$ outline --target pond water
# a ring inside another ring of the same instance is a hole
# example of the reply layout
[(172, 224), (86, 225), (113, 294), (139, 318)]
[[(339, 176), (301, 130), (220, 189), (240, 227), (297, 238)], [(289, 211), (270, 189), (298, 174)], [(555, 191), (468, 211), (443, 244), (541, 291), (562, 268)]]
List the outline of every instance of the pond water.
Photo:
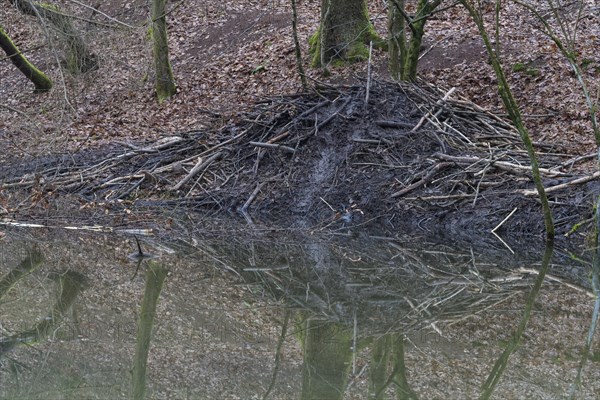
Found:
[(596, 398), (600, 398), (600, 352), (590, 336), (595, 328), (592, 266), (587, 262), (555, 248), (551, 259), (544, 249), (515, 256), (505, 247), (454, 247), (446, 242), (412, 238), (406, 240), (340, 235), (326, 237), (267, 231), (248, 237), (219, 234), (165, 241), (139, 236), (142, 258), (132, 235), (105, 235), (44, 229), (9, 230), (0, 241), (0, 399), (299, 399)]

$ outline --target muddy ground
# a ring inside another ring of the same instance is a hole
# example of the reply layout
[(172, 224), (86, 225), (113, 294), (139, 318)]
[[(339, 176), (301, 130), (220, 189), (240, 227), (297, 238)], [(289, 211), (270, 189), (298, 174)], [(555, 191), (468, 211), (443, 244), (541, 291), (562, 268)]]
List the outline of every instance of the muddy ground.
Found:
[[(224, 122), (216, 116), (211, 129), (186, 132), (145, 143), (120, 142), (98, 150), (87, 150), (70, 156), (12, 160), (1, 169), (3, 217), (24, 220), (77, 220), (79, 224), (151, 224), (157, 214), (167, 219), (193, 210), (208, 215), (229, 216), (251, 224), (332, 232), (363, 231), (381, 235), (424, 234), (468, 240), (484, 236), (495, 242), (490, 233), (493, 228), (510, 246), (526, 238), (544, 238), (544, 228), (539, 201), (533, 190), (528, 157), (515, 130), (504, 120), (463, 99), (454, 98), (433, 87), (382, 82), (363, 83), (352, 86), (323, 86), (311, 93), (273, 98), (257, 104), (253, 110)], [(598, 187), (593, 175), (578, 172), (578, 164), (590, 158), (569, 156), (549, 144), (536, 143), (544, 180), (547, 187), (559, 235), (569, 234), (580, 223), (588, 221), (575, 236), (585, 235)]]

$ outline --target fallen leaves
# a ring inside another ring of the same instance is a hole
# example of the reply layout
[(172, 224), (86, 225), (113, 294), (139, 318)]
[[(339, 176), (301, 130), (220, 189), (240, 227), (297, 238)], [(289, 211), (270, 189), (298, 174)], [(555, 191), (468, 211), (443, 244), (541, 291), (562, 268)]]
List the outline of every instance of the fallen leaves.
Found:
[[(142, 140), (206, 126), (211, 120), (201, 110), (209, 110), (223, 122), (234, 117), (239, 111), (264, 97), (296, 92), (301, 85), (295, 66), (290, 22), (291, 12), (288, 2), (257, 1), (245, 2), (235, 0), (179, 3), (169, 14), (169, 43), (178, 92), (172, 99), (159, 106), (153, 96), (151, 50), (147, 42), (147, 12), (145, 2), (136, 0), (123, 3), (107, 3), (100, 6), (102, 12), (136, 25), (136, 29), (126, 31), (95, 26), (83, 27), (91, 46), (103, 58), (100, 70), (78, 77), (66, 76), (63, 82), (56, 66), (56, 57), (45, 47), (38, 47), (47, 40), (37, 24), (9, 7), (0, 10), (0, 16), (21, 48), (33, 49), (26, 54), (59, 83), (58, 89), (45, 96), (30, 96), (27, 82), (8, 62), (0, 63), (0, 99), (10, 107), (0, 107), (0, 129), (9, 130), (9, 140), (2, 143), (11, 148), (35, 153), (74, 151), (82, 146), (101, 146), (120, 138)], [(530, 127), (535, 138), (550, 137), (562, 144), (588, 143), (591, 135), (585, 103), (577, 82), (555, 44), (537, 30), (533, 19), (514, 3), (506, 2), (502, 6), (500, 44), (504, 64), (508, 71), (516, 64), (536, 63), (537, 76), (514, 72), (508, 73), (514, 92), (525, 114), (538, 115), (559, 112), (561, 117), (535, 121)], [(454, 7), (436, 15), (427, 23), (425, 44), (441, 51), (428, 53), (423, 57), (421, 77), (444, 87), (457, 87), (457, 93), (491, 109), (502, 111), (496, 88), (496, 81), (475, 28), (462, 8)], [(595, 51), (600, 40), (600, 26), (594, 13), (581, 21), (577, 50), (590, 87), (598, 87), (600, 58)], [(319, 71), (310, 68), (307, 41), (318, 25), (320, 1), (306, 0), (299, 4), (298, 32), (303, 52), (305, 68), (311, 78), (324, 81)], [(329, 81), (344, 82), (366, 77), (366, 62), (343, 69), (333, 68)], [(386, 27), (382, 4), (373, 1), (371, 12), (377, 30), (384, 36)], [(386, 77), (386, 52), (375, 51), (373, 60), (375, 75)], [(493, 28), (493, 10), (485, 15), (488, 27)], [(572, 152), (588, 152), (583, 145)], [(75, 16), (84, 11), (73, 8)], [(40, 126), (44, 127), (45, 135), (40, 135)]]

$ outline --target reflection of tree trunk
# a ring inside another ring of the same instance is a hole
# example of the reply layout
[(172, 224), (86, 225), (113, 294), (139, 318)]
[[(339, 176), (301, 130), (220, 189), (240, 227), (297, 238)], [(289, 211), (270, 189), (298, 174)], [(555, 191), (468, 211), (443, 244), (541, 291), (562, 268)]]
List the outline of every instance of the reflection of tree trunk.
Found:
[(301, 399), (327, 399), (334, 400), (343, 398), (347, 382), (352, 354), (352, 332), (340, 324), (314, 319), (308, 319), (302, 333), (302, 339), (304, 354), (302, 390)]
[(39, 251), (34, 249), (20, 264), (4, 277), (0, 281), (0, 299), (2, 299), (15, 284), (22, 278), (41, 266), (43, 262), (43, 255)]
[(160, 264), (150, 261), (147, 269), (145, 291), (144, 296), (142, 301), (140, 317), (138, 324), (136, 344), (136, 348), (132, 373), (132, 399), (143, 399), (145, 395), (146, 383), (146, 375), (147, 361), (154, 318), (156, 313), (156, 308), (164, 280), (166, 278), (168, 270)]
[(591, 280), (593, 292), (595, 296), (594, 307), (586, 340), (585, 345), (581, 354), (581, 359), (575, 381), (571, 386), (570, 397), (575, 399), (575, 390), (582, 387), (582, 377), (584, 368), (589, 358), (590, 352), (594, 339), (600, 313), (600, 226), (600, 196), (596, 203), (596, 209), (594, 217), (595, 222), (594, 243), (594, 253), (592, 265), (592, 278)]
[(26, 0), (10, 0), (11, 3), (16, 6), (18, 10), (25, 14), (42, 18), (50, 22), (55, 28), (65, 43), (66, 59), (66, 64), (69, 71), (74, 74), (87, 72), (96, 69), (98, 66), (96, 56), (90, 52), (86, 44), (81, 36), (74, 27), (70, 17), (62, 13), (58, 7), (45, 3)]
[(390, 341), (388, 335), (378, 338), (374, 341), (369, 372), (369, 389), (368, 400), (379, 400), (384, 399), (384, 388), (386, 380), (386, 374), (388, 365), (389, 353), (389, 345)]
[(3, 29), (0, 25), (0, 46), (14, 65), (30, 80), (35, 84), (35, 91), (40, 92), (51, 90), (52, 83), (48, 77), (43, 72), (39, 70), (27, 60), (25, 56), (21, 53)]
[(550, 261), (553, 253), (553, 241), (547, 241), (545, 251), (539, 273), (534, 285), (531, 290), (526, 301), (524, 313), (514, 333), (512, 338), (496, 362), (494, 366), (482, 388), (480, 399), (487, 399), (491, 397), (500, 379), (503, 375), (511, 355), (519, 346), (531, 315), (532, 309), (546, 274), (548, 270)]
[(284, 319), (282, 323), (282, 328), (280, 338), (279, 338), (276, 350), (275, 359), (272, 377), (270, 384), (268, 388), (263, 397), (263, 400), (267, 399), (275, 385), (278, 373), (280, 368), (282, 355), (282, 351), (283, 345), (287, 336), (287, 331), (291, 312), (289, 309), (285, 309), (284, 314)]
[(412, 400), (418, 398), (415, 392), (410, 387), (406, 374), (406, 369), (404, 351), (404, 338), (402, 334), (399, 334), (394, 337), (392, 341), (394, 345), (394, 366), (395, 376), (394, 380), (397, 386), (397, 396), (399, 400)]
[(158, 102), (161, 103), (168, 98), (176, 93), (176, 87), (169, 59), (168, 42), (166, 18), (166, 0), (152, 0), (152, 28), (153, 50), (156, 78), (155, 86)]
[[(390, 385), (394, 384), (396, 388), (396, 392), (398, 400), (415, 400), (419, 398), (409, 385), (406, 373), (406, 367), (404, 359), (404, 339), (402, 333), (396, 333), (387, 335), (376, 340), (373, 347), (369, 387), (369, 400), (378, 400), (386, 398), (385, 391)], [(393, 362), (393, 368), (386, 380), (387, 368), (387, 361), (391, 358)], [(388, 357), (391, 353), (392, 357)]]
[(58, 280), (58, 287), (57, 302), (55, 303), (49, 316), (33, 328), (12, 336), (6, 340), (0, 342), (0, 354), (10, 350), (20, 343), (35, 343), (50, 335), (54, 331), (74, 302), (78, 294), (85, 286), (87, 280), (84, 276), (76, 272), (70, 271), (59, 274)]

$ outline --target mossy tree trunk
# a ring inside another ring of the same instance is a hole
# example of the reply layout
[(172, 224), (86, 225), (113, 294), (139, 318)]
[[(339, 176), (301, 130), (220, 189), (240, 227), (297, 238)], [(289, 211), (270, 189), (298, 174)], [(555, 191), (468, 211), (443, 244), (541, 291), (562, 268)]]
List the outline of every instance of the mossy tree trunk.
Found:
[(151, 10), (152, 26), (153, 54), (156, 74), (155, 86), (158, 102), (161, 103), (168, 98), (176, 93), (176, 87), (169, 59), (168, 40), (166, 18), (166, 0), (152, 0), (152, 12)]
[(35, 84), (35, 91), (40, 92), (49, 91), (52, 87), (52, 82), (47, 76), (28, 61), (25, 56), (21, 53), (0, 25), (0, 46), (14, 65), (30, 80)]
[[(498, 81), (497, 88), (509, 118), (519, 133), (522, 141), (527, 151), (532, 171), (532, 177), (541, 203), (544, 219), (546, 231), (546, 240), (549, 242), (553, 240), (555, 235), (555, 229), (553, 221), (552, 213), (540, 173), (537, 157), (529, 132), (525, 125), (520, 108), (512, 93), (510, 86), (505, 75), (499, 54), (494, 49), (494, 47), (485, 27), (484, 18), (477, 8), (477, 3), (473, 3), (469, 0), (459, 0), (462, 5), (466, 8), (478, 29), (485, 46), (489, 59)], [(497, 30), (500, 25), (496, 25)]]
[(326, 67), (334, 61), (349, 62), (364, 60), (368, 58), (369, 50), (369, 42), (373, 41), (376, 47), (386, 47), (385, 42), (377, 34), (369, 19), (366, 0), (322, 0), (321, 7), (321, 21), (318, 31), (310, 38), (310, 50), (314, 67)]
[(65, 14), (56, 6), (40, 2), (34, 2), (27, 0), (9, 0), (22, 13), (46, 20), (53, 26), (61, 39), (64, 46), (65, 56), (65, 63), (68, 70), (74, 74), (84, 73), (98, 68), (97, 57), (89, 49), (82, 37), (72, 23), (71, 17)]
[(405, 29), (405, 20), (400, 10), (404, 9), (405, 0), (393, 0), (388, 3), (388, 26), (389, 44), (388, 42), (389, 71), (393, 80), (403, 80), (404, 74), (407, 48), (407, 39)]
[[(388, 7), (388, 23), (389, 41), (388, 45), (389, 53), (389, 70), (393, 79), (405, 81), (412, 81), (416, 80), (420, 49), (422, 44), (426, 23), (430, 15), (440, 4), (442, 0), (427, 1), (429, 0), (419, 0), (417, 4), (417, 10), (414, 17), (410, 17), (405, 11), (405, 0), (390, 0)], [(410, 38), (406, 34), (407, 27), (410, 31)]]

